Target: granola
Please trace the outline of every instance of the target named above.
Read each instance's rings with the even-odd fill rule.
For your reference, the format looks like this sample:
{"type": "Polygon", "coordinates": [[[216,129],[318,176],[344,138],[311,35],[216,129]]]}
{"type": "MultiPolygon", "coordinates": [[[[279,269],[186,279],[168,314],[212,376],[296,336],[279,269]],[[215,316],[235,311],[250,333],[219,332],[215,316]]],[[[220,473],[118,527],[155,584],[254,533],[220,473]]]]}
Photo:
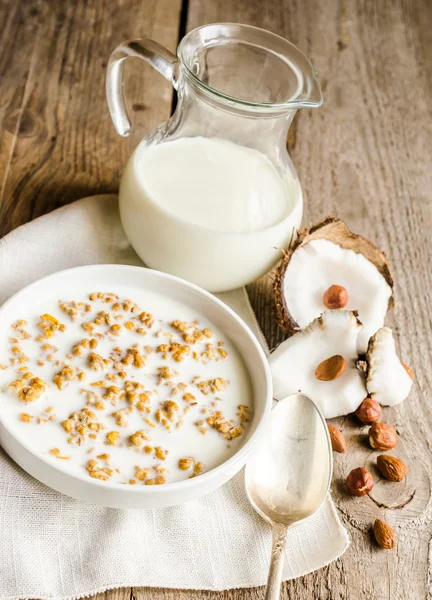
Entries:
{"type": "Polygon", "coordinates": [[[157,485],[197,476],[229,457],[239,445],[252,417],[247,385],[242,387],[237,380],[242,367],[235,351],[227,340],[221,339],[218,330],[197,319],[160,319],[156,312],[116,293],[97,291],[76,300],[60,300],[57,305],[48,305],[35,317],[16,320],[11,326],[6,364],[0,364],[0,376],[5,384],[2,389],[18,401],[16,417],[33,439],[35,433],[44,444],[44,452],[95,479],[131,485],[157,485]],[[32,411],[22,411],[23,405],[32,404],[32,411]],[[60,450],[64,443],[70,451],[65,453],[60,450]],[[44,436],[38,434],[43,428],[44,436]]]}

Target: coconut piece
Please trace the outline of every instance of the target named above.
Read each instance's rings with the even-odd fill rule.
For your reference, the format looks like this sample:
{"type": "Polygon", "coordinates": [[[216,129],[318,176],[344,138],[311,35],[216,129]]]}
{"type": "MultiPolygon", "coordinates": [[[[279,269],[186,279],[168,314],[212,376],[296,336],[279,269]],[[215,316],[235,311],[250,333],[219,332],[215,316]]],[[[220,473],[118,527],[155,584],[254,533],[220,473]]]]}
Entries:
{"type": "Polygon", "coordinates": [[[412,379],[404,366],[401,362],[396,353],[395,343],[391,329],[386,327],[382,327],[374,334],[370,340],[366,357],[366,383],[368,394],[375,400],[382,405],[387,406],[393,406],[399,404],[409,395],[412,385],[412,379]]]}
{"type": "Polygon", "coordinates": [[[344,308],[357,311],[363,327],[358,340],[358,353],[365,354],[369,339],[383,325],[386,313],[394,304],[392,295],[393,281],[384,253],[363,237],[352,233],[340,219],[330,217],[310,228],[300,231],[296,240],[281,262],[274,285],[278,322],[284,331],[291,334],[305,327],[325,310],[329,308],[344,308]]]}
{"type": "Polygon", "coordinates": [[[269,361],[273,378],[274,394],[275,399],[281,399],[291,393],[299,391],[309,395],[321,409],[326,419],[354,412],[367,395],[364,378],[356,366],[358,356],[356,342],[362,326],[354,311],[326,311],[303,330],[297,332],[281,344],[270,356],[269,361]],[[340,357],[344,359],[346,366],[342,373],[340,368],[334,371],[334,378],[330,380],[317,379],[316,370],[326,361],[333,366],[334,361],[327,361],[333,357],[341,365],[340,357]]]}

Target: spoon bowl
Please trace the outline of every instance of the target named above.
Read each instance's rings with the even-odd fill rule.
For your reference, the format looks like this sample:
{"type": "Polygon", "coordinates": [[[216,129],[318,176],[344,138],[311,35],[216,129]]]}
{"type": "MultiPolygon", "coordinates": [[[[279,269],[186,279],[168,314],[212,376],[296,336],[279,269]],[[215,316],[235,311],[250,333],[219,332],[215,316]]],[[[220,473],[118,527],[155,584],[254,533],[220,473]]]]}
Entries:
{"type": "Polygon", "coordinates": [[[310,517],[322,504],[328,493],[332,474],[332,453],[330,439],[326,422],[322,414],[313,401],[306,395],[298,393],[289,396],[278,402],[272,412],[268,423],[246,466],[246,491],[251,504],[261,517],[271,524],[273,533],[273,546],[266,600],[278,598],[279,594],[286,534],[289,527],[299,523],[310,517]]]}

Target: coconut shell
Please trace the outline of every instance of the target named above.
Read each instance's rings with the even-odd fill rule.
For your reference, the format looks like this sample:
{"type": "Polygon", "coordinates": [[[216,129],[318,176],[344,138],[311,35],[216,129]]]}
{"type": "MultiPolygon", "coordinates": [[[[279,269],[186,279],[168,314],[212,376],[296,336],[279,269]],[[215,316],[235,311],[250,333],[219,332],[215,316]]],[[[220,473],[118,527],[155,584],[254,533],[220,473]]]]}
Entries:
{"type": "MultiPolygon", "coordinates": [[[[375,266],[393,291],[394,281],[386,258],[386,254],[365,238],[350,231],[343,221],[335,217],[329,217],[307,229],[298,230],[296,238],[290,248],[286,251],[277,271],[273,286],[277,317],[277,321],[280,327],[285,333],[292,334],[301,329],[291,315],[284,296],[284,281],[289,263],[295,251],[311,241],[324,239],[332,242],[345,249],[352,250],[357,253],[361,254],[375,266]]],[[[388,310],[394,306],[393,294],[389,300],[388,310]]]]}

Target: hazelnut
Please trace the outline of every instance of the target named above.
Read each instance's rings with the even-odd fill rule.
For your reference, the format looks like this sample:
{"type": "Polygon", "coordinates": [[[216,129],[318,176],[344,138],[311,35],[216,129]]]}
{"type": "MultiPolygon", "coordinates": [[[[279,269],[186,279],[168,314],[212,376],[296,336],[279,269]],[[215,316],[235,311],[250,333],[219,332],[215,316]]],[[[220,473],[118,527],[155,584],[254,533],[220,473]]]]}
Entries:
{"type": "Polygon", "coordinates": [[[337,309],[344,308],[348,301],[348,294],[347,290],[343,286],[337,285],[331,285],[323,295],[323,301],[326,307],[330,309],[337,309]]]}
{"type": "Polygon", "coordinates": [[[380,519],[376,519],[374,523],[373,529],[375,538],[379,546],[384,549],[392,549],[396,544],[396,535],[393,529],[386,523],[380,519]]]}
{"type": "Polygon", "coordinates": [[[412,370],[409,366],[402,362],[403,363],[401,363],[404,368],[411,379],[412,380],[416,379],[415,378],[414,372],[412,370]]]}
{"type": "Polygon", "coordinates": [[[318,380],[325,381],[331,381],[336,379],[344,373],[346,369],[346,362],[344,358],[340,355],[335,355],[321,362],[318,366],[315,371],[315,375],[318,380]]]}
{"type": "Polygon", "coordinates": [[[408,471],[407,467],[403,461],[397,458],[390,455],[379,455],[377,458],[377,466],[382,476],[386,479],[390,481],[397,482],[402,481],[405,477],[408,471]]]}
{"type": "Polygon", "coordinates": [[[394,428],[387,424],[378,422],[372,425],[369,430],[369,441],[372,448],[379,450],[387,450],[392,448],[396,446],[398,441],[398,436],[394,428]]]}
{"type": "Polygon", "coordinates": [[[354,413],[358,420],[362,423],[367,424],[371,424],[376,422],[380,419],[382,412],[382,408],[380,404],[371,398],[366,397],[354,413]]]}
{"type": "Polygon", "coordinates": [[[328,424],[328,428],[331,442],[333,450],[339,453],[346,453],[346,441],[341,431],[336,427],[334,425],[328,424]]]}
{"type": "Polygon", "coordinates": [[[346,479],[346,486],[349,493],[356,496],[363,496],[367,494],[373,489],[374,483],[372,476],[370,472],[364,468],[358,467],[351,471],[346,479]]]}

